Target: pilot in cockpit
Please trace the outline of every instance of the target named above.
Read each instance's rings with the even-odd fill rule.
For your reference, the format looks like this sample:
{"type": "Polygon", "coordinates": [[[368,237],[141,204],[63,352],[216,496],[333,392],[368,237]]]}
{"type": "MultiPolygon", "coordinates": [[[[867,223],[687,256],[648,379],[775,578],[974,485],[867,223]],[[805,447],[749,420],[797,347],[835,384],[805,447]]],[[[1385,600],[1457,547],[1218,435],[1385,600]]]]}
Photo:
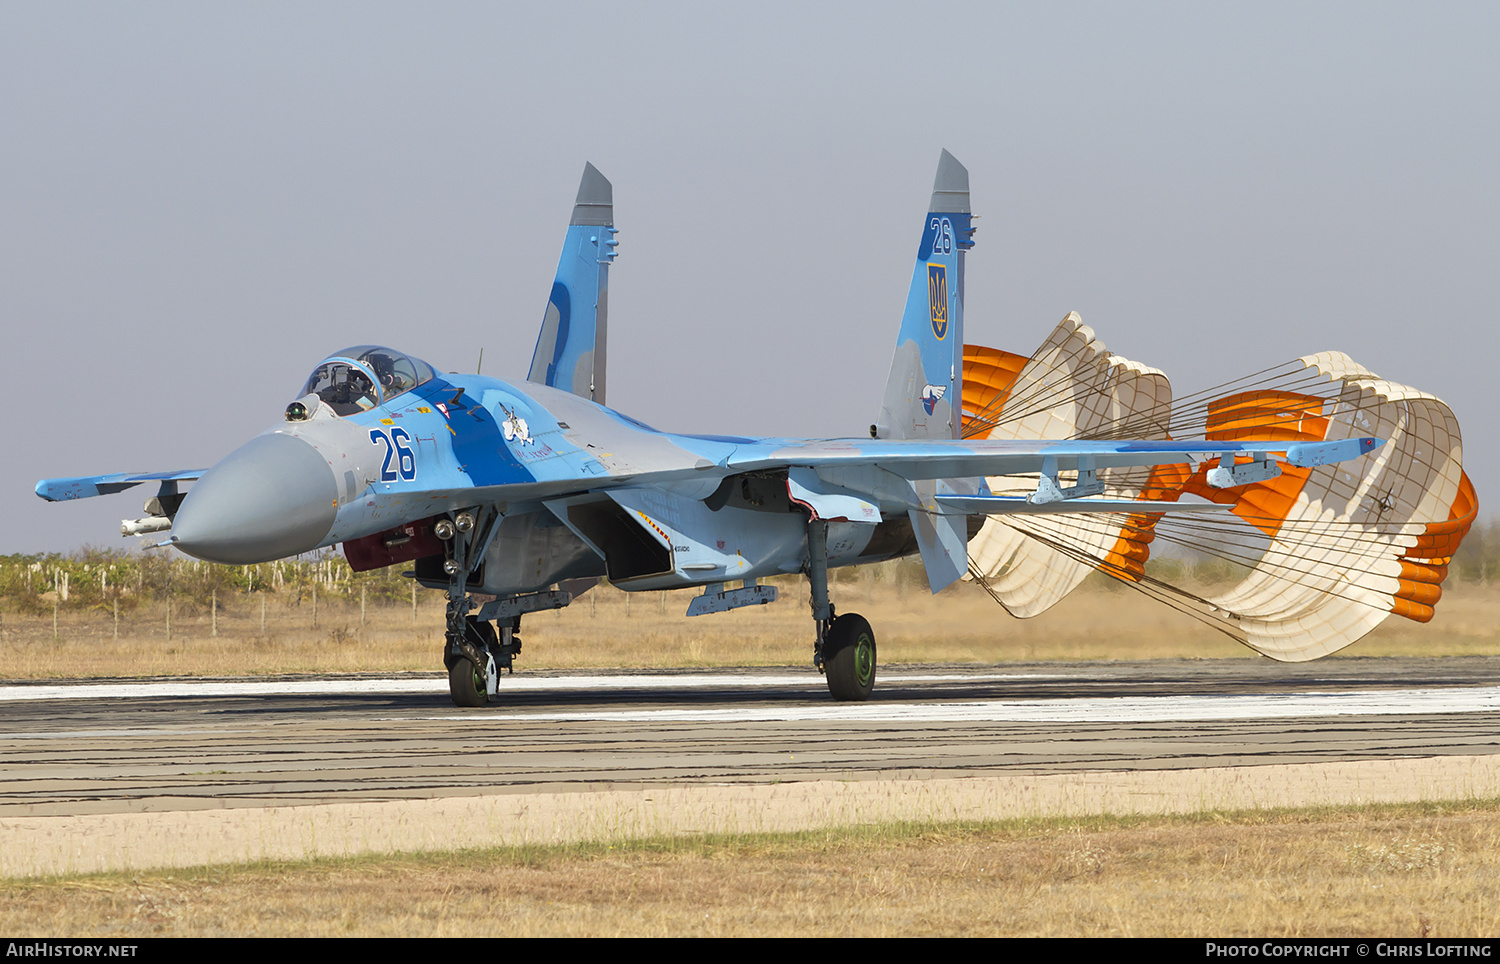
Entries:
{"type": "Polygon", "coordinates": [[[395,372],[394,359],[389,355],[379,352],[367,352],[362,360],[373,370],[382,387],[384,394],[388,396],[396,394],[401,390],[401,381],[395,372]]]}
{"type": "Polygon", "coordinates": [[[345,416],[369,410],[433,378],[435,372],[427,363],[387,348],[376,346],[356,346],[328,358],[312,373],[303,390],[303,395],[315,394],[338,415],[345,416]]]}
{"type": "Polygon", "coordinates": [[[374,386],[367,375],[358,368],[344,363],[331,362],[320,366],[309,381],[306,393],[315,394],[337,414],[343,416],[370,409],[378,403],[378,396],[374,386]]]}

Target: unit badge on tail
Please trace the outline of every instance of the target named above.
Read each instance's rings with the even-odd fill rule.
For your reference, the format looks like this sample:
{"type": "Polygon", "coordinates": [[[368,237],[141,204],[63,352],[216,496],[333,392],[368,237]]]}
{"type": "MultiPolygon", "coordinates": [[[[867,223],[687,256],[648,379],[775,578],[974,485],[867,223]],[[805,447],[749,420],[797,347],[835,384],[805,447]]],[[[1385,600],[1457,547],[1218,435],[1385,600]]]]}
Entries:
{"type": "Polygon", "coordinates": [[[924,409],[929,416],[933,414],[937,402],[943,398],[948,387],[928,384],[923,388],[921,398],[924,409]]]}
{"type": "Polygon", "coordinates": [[[949,314],[948,289],[945,265],[930,263],[927,265],[928,273],[929,301],[931,325],[934,336],[939,340],[944,339],[948,330],[949,314]]]}

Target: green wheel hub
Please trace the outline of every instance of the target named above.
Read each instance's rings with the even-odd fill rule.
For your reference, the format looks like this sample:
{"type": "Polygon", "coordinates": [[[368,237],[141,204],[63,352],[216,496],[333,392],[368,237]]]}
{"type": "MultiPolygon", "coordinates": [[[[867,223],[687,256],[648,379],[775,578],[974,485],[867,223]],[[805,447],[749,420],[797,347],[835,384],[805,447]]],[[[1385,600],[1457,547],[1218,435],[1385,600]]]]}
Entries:
{"type": "Polygon", "coordinates": [[[873,681],[875,666],[875,649],[873,641],[868,633],[863,633],[858,638],[855,644],[854,661],[855,679],[862,686],[869,686],[873,681]]]}

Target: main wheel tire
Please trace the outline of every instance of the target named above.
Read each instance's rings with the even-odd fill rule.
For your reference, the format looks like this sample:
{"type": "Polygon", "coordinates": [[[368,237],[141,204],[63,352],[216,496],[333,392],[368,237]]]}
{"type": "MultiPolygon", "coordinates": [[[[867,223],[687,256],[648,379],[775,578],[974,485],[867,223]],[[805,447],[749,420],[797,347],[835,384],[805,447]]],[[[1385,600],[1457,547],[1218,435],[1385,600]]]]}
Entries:
{"type": "Polygon", "coordinates": [[[865,701],[871,694],[875,683],[877,658],[875,637],[868,621],[858,614],[850,613],[837,617],[830,626],[824,641],[824,664],[828,688],[834,699],[840,701],[865,701]]]}
{"type": "Polygon", "coordinates": [[[483,670],[476,666],[468,657],[459,656],[452,659],[449,671],[450,696],[455,705],[462,707],[477,707],[486,705],[488,698],[486,678],[483,670]]]}

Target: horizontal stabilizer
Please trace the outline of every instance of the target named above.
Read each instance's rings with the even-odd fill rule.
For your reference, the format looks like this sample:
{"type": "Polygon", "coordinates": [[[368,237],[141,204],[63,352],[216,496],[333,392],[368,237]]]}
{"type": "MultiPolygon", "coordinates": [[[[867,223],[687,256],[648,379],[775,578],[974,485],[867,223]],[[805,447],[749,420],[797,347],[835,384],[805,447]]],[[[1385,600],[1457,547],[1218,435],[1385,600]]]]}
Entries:
{"type": "Polygon", "coordinates": [[[1095,513],[1127,513],[1131,514],[1164,513],[1223,512],[1229,510],[1230,506],[1208,503],[1187,503],[1139,500],[1099,499],[1089,498],[1073,499],[1037,504],[1023,497],[938,495],[935,499],[945,514],[981,515],[1095,513]]]}
{"type": "Polygon", "coordinates": [[[909,510],[908,516],[916,538],[931,592],[936,594],[962,577],[968,566],[966,520],[963,515],[935,514],[927,511],[909,510]]]}

